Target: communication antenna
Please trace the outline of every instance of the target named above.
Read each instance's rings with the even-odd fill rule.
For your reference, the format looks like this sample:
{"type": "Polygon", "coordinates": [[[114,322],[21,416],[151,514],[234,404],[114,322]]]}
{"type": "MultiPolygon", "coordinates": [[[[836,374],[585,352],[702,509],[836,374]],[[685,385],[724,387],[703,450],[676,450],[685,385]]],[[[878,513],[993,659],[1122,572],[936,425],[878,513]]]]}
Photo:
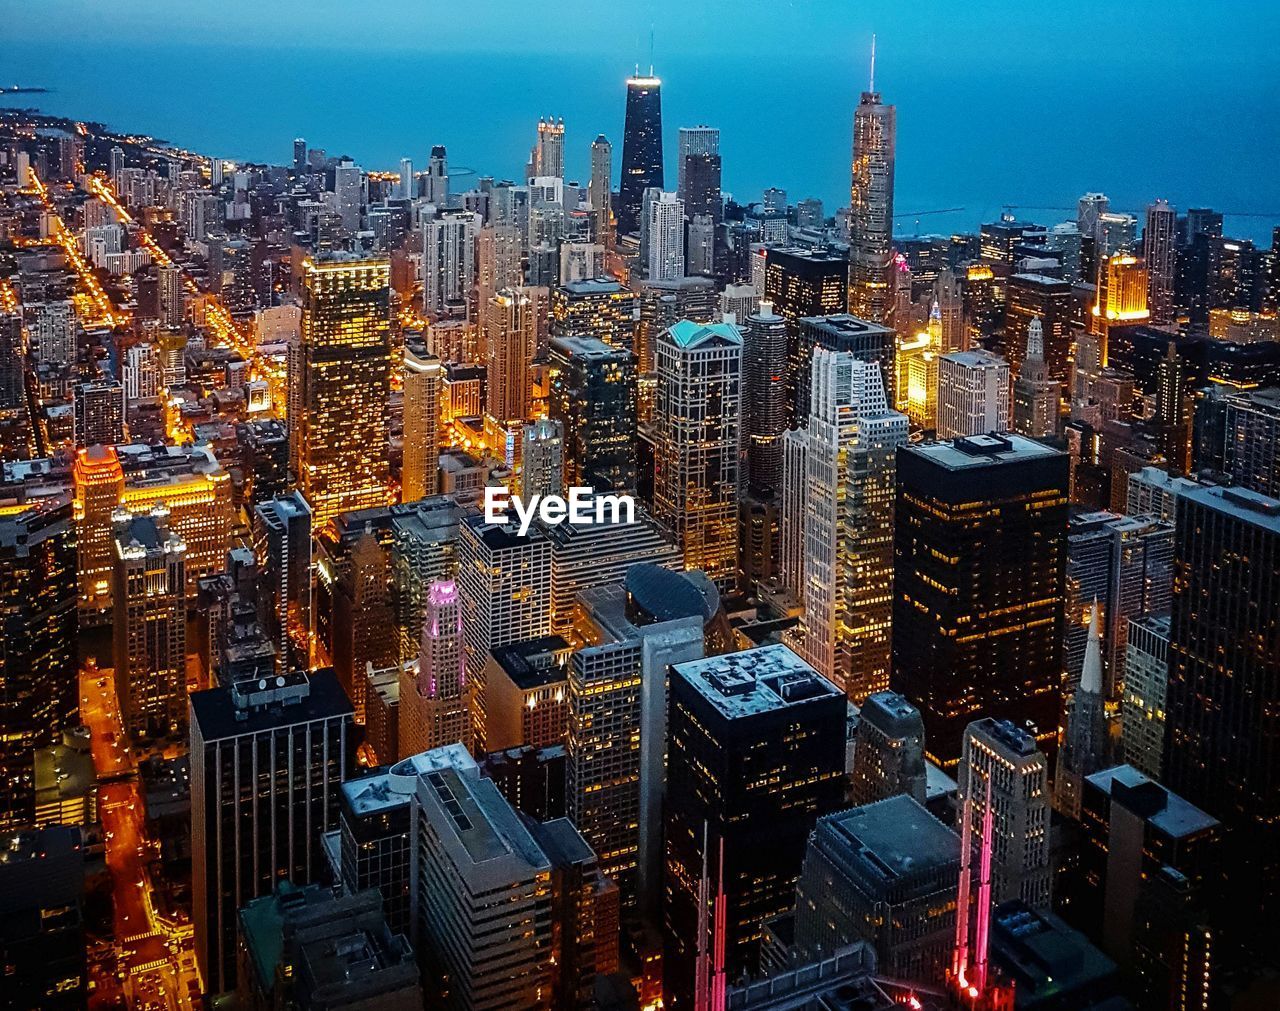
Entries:
{"type": "Polygon", "coordinates": [[[874,93],[875,89],[874,81],[875,77],[876,36],[873,32],[871,45],[870,56],[869,92],[874,93]]]}
{"type": "Polygon", "coordinates": [[[650,52],[649,75],[651,78],[654,73],[654,29],[651,24],[650,35],[650,52]]]}

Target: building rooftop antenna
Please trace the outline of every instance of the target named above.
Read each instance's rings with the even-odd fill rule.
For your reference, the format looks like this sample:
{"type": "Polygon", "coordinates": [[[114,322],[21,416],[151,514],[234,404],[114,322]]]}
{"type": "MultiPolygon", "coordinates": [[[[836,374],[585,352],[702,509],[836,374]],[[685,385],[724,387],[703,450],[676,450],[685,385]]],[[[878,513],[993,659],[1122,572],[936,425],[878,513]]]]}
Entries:
{"type": "Polygon", "coordinates": [[[654,70],[654,29],[651,24],[650,35],[650,53],[649,76],[653,78],[654,70]]]}
{"type": "Polygon", "coordinates": [[[869,93],[875,93],[875,67],[876,45],[876,35],[873,33],[871,45],[870,56],[869,93]]]}

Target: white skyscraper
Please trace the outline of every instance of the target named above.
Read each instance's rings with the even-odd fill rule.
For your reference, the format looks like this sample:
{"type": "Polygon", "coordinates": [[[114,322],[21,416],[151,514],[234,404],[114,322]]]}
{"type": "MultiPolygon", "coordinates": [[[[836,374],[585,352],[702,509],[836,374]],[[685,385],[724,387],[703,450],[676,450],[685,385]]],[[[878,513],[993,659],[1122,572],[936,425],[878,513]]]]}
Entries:
{"type": "Polygon", "coordinates": [[[147,341],[128,348],[123,372],[126,398],[129,403],[153,399],[159,395],[161,387],[161,375],[160,362],[156,346],[147,341]]]}
{"type": "Polygon", "coordinates": [[[803,476],[799,499],[784,495],[784,504],[801,507],[802,596],[806,610],[789,646],[858,702],[888,687],[893,559],[893,518],[897,448],[908,441],[908,417],[889,408],[879,364],[856,359],[852,353],[814,349],[811,376],[811,414],[803,436],[803,476]]]}
{"type": "Polygon", "coordinates": [[[599,135],[591,146],[591,172],[589,195],[594,219],[593,238],[596,242],[607,244],[610,228],[612,201],[612,151],[611,144],[604,135],[599,135]]]}
{"type": "Polygon", "coordinates": [[[350,233],[359,231],[363,198],[363,169],[348,159],[341,162],[334,170],[334,190],[336,201],[336,210],[342,220],[343,228],[350,233]]]}
{"type": "Polygon", "coordinates": [[[440,359],[429,353],[420,345],[406,344],[402,372],[404,403],[403,429],[402,502],[412,502],[437,493],[439,464],[439,403],[443,369],[440,359]]]}
{"type": "Polygon", "coordinates": [[[398,196],[402,199],[412,199],[414,194],[414,185],[413,164],[411,158],[401,158],[400,163],[398,196]]]}
{"type": "Polygon", "coordinates": [[[983,350],[973,350],[942,355],[939,361],[937,421],[937,439],[943,439],[1007,431],[1009,426],[1010,396],[1009,364],[1002,357],[983,350]]]}
{"type": "Polygon", "coordinates": [[[423,310],[432,317],[465,317],[472,287],[475,283],[476,241],[480,226],[480,216],[467,211],[445,211],[438,217],[427,219],[423,224],[423,310]]]}
{"type": "Polygon", "coordinates": [[[36,352],[41,363],[59,365],[75,363],[77,322],[73,303],[67,300],[40,303],[36,311],[34,341],[36,352]]]}
{"type": "Polygon", "coordinates": [[[684,204],[675,193],[663,191],[649,206],[648,243],[648,277],[650,281],[674,280],[684,276],[684,204]]]}

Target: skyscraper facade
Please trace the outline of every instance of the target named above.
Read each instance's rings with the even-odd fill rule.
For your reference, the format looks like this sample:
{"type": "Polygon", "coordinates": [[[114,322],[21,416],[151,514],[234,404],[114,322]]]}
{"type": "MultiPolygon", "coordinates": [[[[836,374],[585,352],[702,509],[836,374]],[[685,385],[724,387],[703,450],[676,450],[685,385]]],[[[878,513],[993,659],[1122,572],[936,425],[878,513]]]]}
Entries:
{"type": "Polygon", "coordinates": [[[774,312],[769,302],[762,302],[757,311],[737,321],[743,344],[742,373],[744,443],[746,448],[746,485],[761,492],[780,490],[782,485],[782,439],[790,413],[787,398],[787,330],[785,320],[774,312]]]}
{"type": "Polygon", "coordinates": [[[485,344],[486,360],[486,414],[498,422],[524,421],[529,415],[531,392],[529,380],[529,367],[535,353],[537,338],[536,305],[525,289],[504,289],[488,300],[485,344]]]}
{"type": "Polygon", "coordinates": [[[1165,200],[1158,200],[1147,207],[1142,249],[1147,270],[1148,288],[1147,303],[1152,323],[1167,324],[1174,321],[1176,311],[1174,291],[1177,255],[1177,217],[1175,209],[1165,200]]]}
{"type": "Polygon", "coordinates": [[[875,323],[892,324],[893,295],[891,274],[893,254],[894,177],[896,148],[896,107],[882,103],[880,94],[874,89],[874,51],[872,57],[872,79],[868,90],[863,92],[854,113],[853,132],[848,293],[848,311],[855,316],[875,323]]]}
{"type": "Polygon", "coordinates": [[[683,201],[686,216],[691,220],[696,216],[707,216],[717,223],[723,218],[723,204],[721,192],[721,161],[719,147],[719,130],[713,126],[681,127],[678,136],[678,196],[683,201]]]}
{"type": "Polygon", "coordinates": [[[924,752],[925,731],[919,710],[895,692],[883,691],[869,695],[860,709],[855,737],[854,762],[850,775],[849,802],[855,807],[903,794],[908,795],[923,805],[926,799],[927,776],[924,752]]]}
{"type": "Polygon", "coordinates": [[[663,191],[654,200],[647,202],[648,226],[648,279],[658,281],[675,280],[685,275],[684,226],[684,204],[677,194],[663,191]]]}
{"type": "Polygon", "coordinates": [[[939,358],[938,377],[937,437],[941,439],[1008,431],[1010,416],[1009,364],[999,356],[983,351],[967,351],[944,354],[939,358]]]}
{"type": "Polygon", "coordinates": [[[589,198],[594,221],[593,234],[595,241],[607,246],[612,242],[612,145],[602,133],[593,142],[591,148],[591,173],[589,187],[589,198]]]}
{"type": "Polygon", "coordinates": [[[291,416],[293,468],[299,488],[313,509],[317,526],[339,513],[384,504],[388,497],[389,464],[387,404],[390,393],[390,267],[388,261],[351,254],[333,254],[325,258],[307,261],[304,267],[302,332],[295,375],[291,370],[290,385],[295,389],[299,416],[291,416]]]}
{"type": "Polygon", "coordinates": [[[470,751],[475,737],[472,724],[471,687],[466,676],[462,621],[462,604],[454,580],[440,580],[432,583],[428,590],[421,637],[421,647],[417,664],[405,664],[401,668],[399,714],[399,758],[459,742],[470,751]]]}
{"type": "Polygon", "coordinates": [[[653,75],[651,67],[649,76],[636,75],[626,80],[627,94],[620,187],[617,214],[619,234],[633,234],[639,232],[644,191],[651,187],[663,188],[664,182],[661,105],[661,80],[653,75]]]}
{"type": "Polygon", "coordinates": [[[439,447],[440,389],[444,371],[439,358],[426,352],[424,347],[407,342],[404,350],[402,384],[404,400],[402,469],[401,474],[401,499],[405,502],[412,502],[437,493],[439,486],[439,447]]]}
{"type": "Polygon", "coordinates": [[[587,487],[599,492],[634,492],[637,479],[636,442],[637,381],[635,356],[630,350],[611,346],[594,337],[553,338],[550,342],[550,387],[548,395],[548,414],[563,426],[564,446],[564,483],[566,487],[587,487]]]}
{"type": "Polygon", "coordinates": [[[1058,407],[1061,396],[1061,384],[1050,378],[1044,352],[1043,326],[1039,318],[1033,318],[1028,325],[1025,356],[1018,369],[1012,392],[1012,431],[1030,438],[1050,438],[1057,433],[1058,407]]]}

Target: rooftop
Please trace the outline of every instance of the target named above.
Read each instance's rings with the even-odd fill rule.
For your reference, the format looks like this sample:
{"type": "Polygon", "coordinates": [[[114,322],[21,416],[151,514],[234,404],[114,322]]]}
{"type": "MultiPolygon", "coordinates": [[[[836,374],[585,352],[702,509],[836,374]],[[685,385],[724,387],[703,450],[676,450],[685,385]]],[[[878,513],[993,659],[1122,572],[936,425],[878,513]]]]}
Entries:
{"type": "Polygon", "coordinates": [[[988,467],[996,464],[1019,463],[1030,460],[1043,459],[1064,455],[1060,451],[1052,447],[1016,434],[992,434],[963,437],[952,440],[920,443],[907,447],[904,451],[918,456],[947,469],[954,470],[988,467]]]}
{"type": "Polygon", "coordinates": [[[959,860],[960,838],[910,796],[900,794],[874,803],[853,808],[820,819],[816,832],[834,835],[850,855],[871,869],[872,875],[888,881],[933,870],[959,860]]]}
{"type": "Polygon", "coordinates": [[[844,698],[843,693],[785,645],[774,644],[672,665],[671,671],[695,689],[728,719],[744,718],[807,703],[820,698],[844,698]]]}
{"type": "Polygon", "coordinates": [[[734,325],[723,323],[700,324],[686,319],[673,324],[667,332],[673,342],[681,348],[704,347],[730,345],[740,345],[742,341],[740,332],[734,325]]]}
{"type": "Polygon", "coordinates": [[[1146,822],[1172,838],[1181,838],[1200,833],[1219,825],[1218,821],[1189,802],[1146,776],[1130,765],[1121,765],[1086,776],[1086,782],[1145,818],[1146,822]]]}
{"type": "Polygon", "coordinates": [[[204,742],[245,735],[284,726],[352,715],[353,707],[332,669],[321,669],[307,676],[300,674],[274,679],[262,679],[262,704],[246,707],[237,704],[237,697],[243,703],[246,698],[242,690],[238,697],[233,688],[221,687],[190,694],[192,717],[204,742]],[[289,705],[271,698],[276,688],[289,693],[289,705]],[[276,681],[286,681],[284,685],[275,685],[276,681]]]}
{"type": "Polygon", "coordinates": [[[1280,500],[1240,487],[1227,487],[1207,486],[1185,492],[1182,497],[1184,501],[1211,508],[1245,522],[1262,527],[1274,533],[1280,533],[1280,500]]]}
{"type": "Polygon", "coordinates": [[[492,658],[502,669],[517,688],[527,690],[566,680],[568,676],[567,659],[572,646],[560,635],[551,635],[513,643],[492,650],[492,658]]]}

